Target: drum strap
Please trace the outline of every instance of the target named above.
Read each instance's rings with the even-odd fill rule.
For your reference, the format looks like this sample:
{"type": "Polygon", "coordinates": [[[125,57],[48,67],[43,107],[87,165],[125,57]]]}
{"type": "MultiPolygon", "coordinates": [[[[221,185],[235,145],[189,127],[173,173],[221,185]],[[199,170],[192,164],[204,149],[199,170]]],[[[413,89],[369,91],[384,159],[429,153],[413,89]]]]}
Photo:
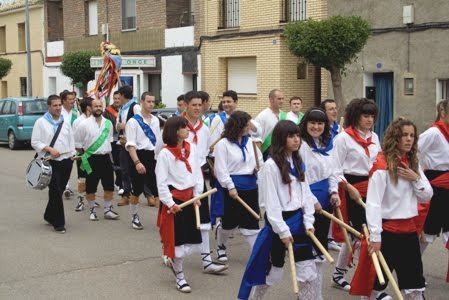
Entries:
{"type": "MultiPolygon", "coordinates": [[[[57,137],[58,137],[64,122],[61,122],[58,126],[56,131],[51,141],[49,146],[52,147],[53,147],[56,141],[57,137]]],[[[38,154],[36,153],[34,157],[35,158],[37,158],[38,154]]]]}

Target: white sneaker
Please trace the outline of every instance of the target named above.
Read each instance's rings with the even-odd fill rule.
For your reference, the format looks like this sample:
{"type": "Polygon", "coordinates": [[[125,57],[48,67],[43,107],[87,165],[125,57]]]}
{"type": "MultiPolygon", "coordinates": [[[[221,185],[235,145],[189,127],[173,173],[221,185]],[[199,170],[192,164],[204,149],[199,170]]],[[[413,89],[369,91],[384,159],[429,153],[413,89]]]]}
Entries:
{"type": "Polygon", "coordinates": [[[119,188],[118,193],[119,196],[123,195],[124,191],[124,189],[120,189],[119,188]]]}
{"type": "Polygon", "coordinates": [[[202,253],[203,271],[204,273],[213,274],[218,274],[228,269],[228,265],[220,263],[214,262],[213,262],[209,253],[202,253]]]}
{"type": "Polygon", "coordinates": [[[78,204],[76,206],[75,211],[79,212],[80,211],[84,210],[84,197],[82,196],[78,196],[78,204]]]}
{"type": "Polygon", "coordinates": [[[340,251],[341,247],[341,246],[332,239],[329,239],[328,242],[328,249],[331,250],[336,251],[340,251]]]}
{"type": "Polygon", "coordinates": [[[143,225],[140,223],[139,216],[136,214],[134,214],[132,220],[132,228],[137,230],[141,230],[143,229],[143,225]]]}
{"type": "Polygon", "coordinates": [[[347,291],[349,291],[351,287],[344,277],[347,271],[348,270],[336,267],[332,276],[332,281],[333,287],[341,289],[347,291]]]}
{"type": "Polygon", "coordinates": [[[114,220],[118,220],[120,217],[117,213],[112,210],[112,205],[108,210],[104,212],[104,217],[105,219],[114,220]]]}
{"type": "Polygon", "coordinates": [[[380,291],[377,295],[375,299],[378,300],[393,300],[393,298],[389,295],[383,291],[380,291]]]}
{"type": "Polygon", "coordinates": [[[227,262],[228,260],[227,254],[226,253],[226,249],[225,245],[218,245],[216,252],[217,254],[217,259],[221,262],[227,262]]]}
{"type": "Polygon", "coordinates": [[[90,213],[89,219],[92,221],[97,221],[99,220],[97,216],[95,211],[91,210],[90,213]]]}

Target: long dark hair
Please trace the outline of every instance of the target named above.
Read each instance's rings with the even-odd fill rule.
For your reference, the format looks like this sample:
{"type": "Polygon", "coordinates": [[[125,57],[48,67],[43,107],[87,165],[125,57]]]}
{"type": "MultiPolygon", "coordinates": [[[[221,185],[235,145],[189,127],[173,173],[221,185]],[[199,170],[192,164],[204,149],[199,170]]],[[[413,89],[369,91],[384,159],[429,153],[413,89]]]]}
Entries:
{"type": "Polygon", "coordinates": [[[324,131],[320,137],[321,142],[324,146],[328,144],[331,137],[329,121],[326,114],[324,110],[318,107],[315,107],[308,110],[304,115],[299,125],[300,137],[309,145],[311,145],[313,140],[312,136],[308,133],[307,128],[307,123],[315,121],[316,122],[324,122],[324,131]]]}
{"type": "MultiPolygon", "coordinates": [[[[273,160],[276,164],[280,170],[281,175],[283,183],[287,184],[291,183],[290,172],[290,166],[287,160],[287,150],[286,148],[287,138],[293,135],[299,135],[299,128],[294,122],[287,120],[282,120],[277,123],[273,130],[272,135],[272,141],[270,149],[270,153],[273,160]]],[[[304,181],[304,171],[302,167],[302,159],[298,151],[293,151],[292,156],[293,164],[298,171],[297,178],[300,181],[304,181]]]]}
{"type": "Polygon", "coordinates": [[[243,111],[234,111],[229,118],[225,126],[224,132],[222,133],[222,137],[227,138],[230,140],[238,140],[238,138],[244,128],[248,123],[251,119],[251,116],[247,113],[243,111]]]}
{"type": "Polygon", "coordinates": [[[163,135],[163,142],[169,146],[169,147],[173,147],[177,145],[178,141],[177,131],[181,128],[185,128],[186,127],[188,122],[187,119],[181,117],[175,116],[168,119],[164,126],[163,135]]]}
{"type": "Polygon", "coordinates": [[[345,128],[350,127],[357,127],[362,114],[374,115],[374,123],[376,122],[378,115],[378,108],[376,103],[372,100],[365,98],[356,98],[352,100],[347,106],[345,110],[345,117],[344,126],[345,128]]]}

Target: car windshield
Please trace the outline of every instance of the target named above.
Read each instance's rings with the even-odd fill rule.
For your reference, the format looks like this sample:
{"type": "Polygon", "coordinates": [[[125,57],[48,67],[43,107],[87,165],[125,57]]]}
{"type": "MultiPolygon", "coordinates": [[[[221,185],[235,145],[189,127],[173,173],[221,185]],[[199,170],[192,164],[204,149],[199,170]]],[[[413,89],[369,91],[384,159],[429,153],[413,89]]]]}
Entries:
{"type": "Polygon", "coordinates": [[[47,110],[47,104],[45,100],[35,100],[31,101],[26,101],[22,102],[22,107],[23,115],[25,115],[44,114],[47,110]]]}

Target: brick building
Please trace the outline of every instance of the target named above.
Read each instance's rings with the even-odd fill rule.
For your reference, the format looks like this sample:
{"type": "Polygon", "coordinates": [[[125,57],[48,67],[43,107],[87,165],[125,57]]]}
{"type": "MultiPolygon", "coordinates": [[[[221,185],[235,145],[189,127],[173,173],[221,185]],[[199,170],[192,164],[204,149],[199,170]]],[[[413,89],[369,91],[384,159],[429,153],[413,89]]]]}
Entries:
{"type": "Polygon", "coordinates": [[[110,41],[119,47],[125,62],[121,74],[123,81],[133,84],[135,96],[139,96],[144,91],[151,90],[155,95],[157,100],[162,100],[167,106],[172,107],[176,105],[176,97],[186,91],[199,88],[200,83],[199,79],[200,73],[198,56],[199,52],[198,47],[199,39],[193,25],[197,9],[197,1],[190,0],[166,1],[125,0],[93,0],[89,1],[69,0],[64,0],[64,47],[66,52],[89,50],[99,50],[101,41],[105,39],[107,34],[110,41]],[[130,59],[137,56],[140,60],[130,59]],[[142,64],[138,62],[147,62],[142,64]]]}
{"type": "MultiPolygon", "coordinates": [[[[45,96],[71,87],[70,80],[61,74],[59,68],[62,45],[61,47],[62,34],[61,30],[62,24],[61,0],[57,1],[29,0],[30,14],[30,47],[33,85],[32,96],[45,96]]],[[[23,96],[27,95],[27,79],[28,75],[26,51],[25,12],[25,0],[19,0],[12,3],[0,6],[0,57],[4,57],[12,60],[12,67],[10,73],[5,77],[1,79],[0,86],[0,98],[11,96],[23,96]]]]}
{"type": "Polygon", "coordinates": [[[327,0],[279,0],[257,1],[221,0],[201,1],[201,58],[203,69],[202,83],[203,89],[210,92],[214,107],[218,102],[223,91],[230,89],[236,90],[239,95],[239,107],[254,115],[260,111],[268,105],[268,94],[271,89],[278,88],[285,92],[284,108],[288,111],[288,98],[298,94],[303,100],[304,109],[309,107],[327,97],[327,72],[313,66],[306,64],[289,52],[285,38],[282,34],[285,24],[290,21],[303,20],[310,18],[320,19],[327,16],[327,0]]]}

